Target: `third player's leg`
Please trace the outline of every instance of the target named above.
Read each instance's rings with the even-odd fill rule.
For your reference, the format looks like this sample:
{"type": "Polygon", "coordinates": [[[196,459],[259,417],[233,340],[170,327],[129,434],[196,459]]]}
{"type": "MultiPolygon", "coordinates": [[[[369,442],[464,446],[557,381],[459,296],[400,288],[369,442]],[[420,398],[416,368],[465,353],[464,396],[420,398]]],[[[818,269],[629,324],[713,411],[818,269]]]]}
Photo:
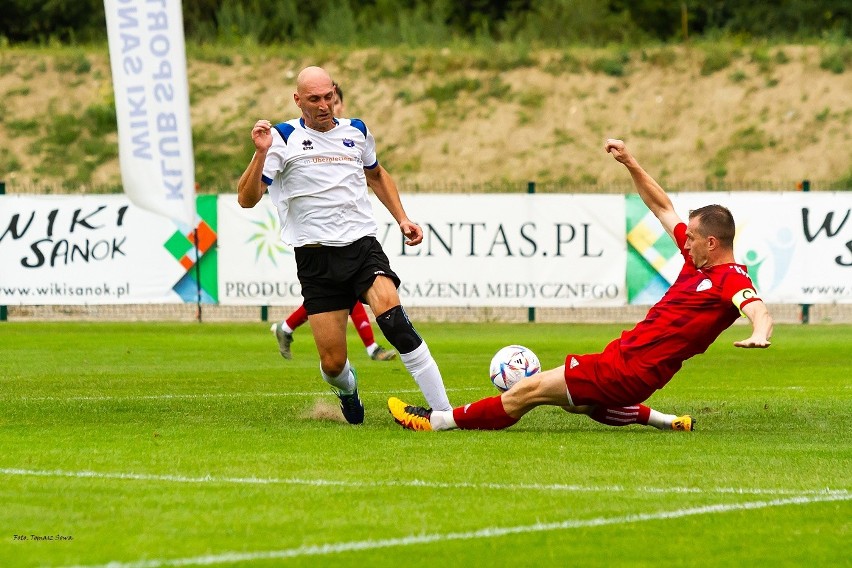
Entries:
{"type": "Polygon", "coordinates": [[[375,343],[375,339],[369,317],[363,304],[359,300],[353,307],[350,316],[354,326],[365,347],[368,348],[375,343]]]}

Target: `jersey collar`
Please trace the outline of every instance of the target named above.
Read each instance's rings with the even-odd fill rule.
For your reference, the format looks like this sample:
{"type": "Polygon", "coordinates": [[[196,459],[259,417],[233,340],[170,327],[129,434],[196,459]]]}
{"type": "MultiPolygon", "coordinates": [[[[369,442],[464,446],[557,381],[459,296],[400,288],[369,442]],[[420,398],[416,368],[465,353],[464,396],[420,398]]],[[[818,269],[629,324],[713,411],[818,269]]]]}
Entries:
{"type": "MultiPolygon", "coordinates": [[[[324,132],[317,131],[311,128],[306,126],[305,122],[303,117],[300,117],[299,120],[300,125],[303,129],[310,130],[317,132],[321,134],[324,134],[324,132]]],[[[339,122],[337,118],[333,118],[333,123],[334,121],[335,126],[339,125],[339,122]]]]}

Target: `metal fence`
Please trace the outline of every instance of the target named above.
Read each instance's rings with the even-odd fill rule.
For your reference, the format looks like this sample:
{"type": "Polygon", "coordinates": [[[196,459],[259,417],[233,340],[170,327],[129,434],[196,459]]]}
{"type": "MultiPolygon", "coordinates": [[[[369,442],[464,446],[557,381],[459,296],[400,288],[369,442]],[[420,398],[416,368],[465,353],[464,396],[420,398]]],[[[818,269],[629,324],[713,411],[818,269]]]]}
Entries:
{"type": "MultiPolygon", "coordinates": [[[[573,182],[549,181],[544,182],[536,181],[489,183],[463,183],[447,181],[421,182],[408,182],[401,177],[397,182],[401,193],[526,193],[532,191],[540,193],[627,194],[635,191],[631,181],[589,184],[573,182]]],[[[785,181],[755,180],[721,180],[716,178],[704,180],[657,180],[669,191],[676,192],[699,191],[791,191],[802,190],[805,184],[812,191],[852,191],[852,180],[789,180],[785,181]]],[[[38,195],[84,195],[119,194],[123,192],[120,185],[64,184],[34,184],[9,182],[5,184],[7,194],[38,195]]],[[[226,193],[236,193],[236,182],[232,185],[206,186],[197,188],[198,195],[216,195],[226,193]]]]}
{"type": "MultiPolygon", "coordinates": [[[[88,305],[7,306],[7,321],[160,321],[183,322],[257,322],[282,321],[298,306],[228,306],[202,304],[200,311],[195,304],[135,304],[131,305],[88,305]]],[[[455,307],[437,308],[411,307],[406,309],[414,322],[505,323],[555,323],[560,324],[583,323],[614,323],[628,326],[641,320],[648,310],[648,306],[630,305],[616,308],[535,308],[531,315],[529,308],[465,308],[455,307]]],[[[852,304],[821,304],[809,306],[806,322],[818,324],[852,324],[852,304]]],[[[802,306],[792,304],[770,304],[769,309],[776,323],[804,323],[802,306]]]]}

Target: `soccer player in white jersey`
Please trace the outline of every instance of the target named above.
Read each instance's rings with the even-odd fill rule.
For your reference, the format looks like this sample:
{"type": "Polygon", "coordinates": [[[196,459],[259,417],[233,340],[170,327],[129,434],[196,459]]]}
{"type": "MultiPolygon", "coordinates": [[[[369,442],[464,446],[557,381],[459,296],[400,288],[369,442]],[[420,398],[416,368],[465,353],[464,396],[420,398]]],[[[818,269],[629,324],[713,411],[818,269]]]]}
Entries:
{"type": "MultiPolygon", "coordinates": [[[[362,302],[356,301],[350,313],[350,318],[370,358],[377,361],[390,361],[396,358],[397,354],[394,350],[384,348],[376,342],[371,323],[362,302]]],[[[296,329],[308,321],[308,315],[304,305],[300,306],[282,321],[274,323],[271,327],[271,331],[277,340],[280,354],[286,359],[292,359],[291,345],[294,340],[294,333],[296,329]]],[[[345,112],[343,91],[340,86],[334,81],[335,96],[333,111],[335,117],[343,117],[345,112]]]]}
{"type": "Polygon", "coordinates": [[[347,358],[346,322],[353,304],[360,299],[371,307],[379,327],[419,386],[430,408],[445,410],[451,408],[438,367],[426,343],[415,330],[402,307],[397,290],[400,282],[376,238],[377,227],[367,193],[368,185],[397,222],[407,245],[416,246],[423,240],[422,228],[407,217],[394,181],[377,160],[374,137],[361,120],[334,117],[335,87],[326,70],[311,66],[299,72],[294,100],[301,111],[301,117],[274,126],[267,120],[257,120],[250,133],[256,150],[238,185],[238,203],[245,208],[256,206],[267,189],[278,211],[283,242],[293,247],[305,305],[320,358],[320,373],[340,399],[341,410],[349,424],[361,424],[364,419],[364,408],[359,396],[356,375],[347,358]]]}

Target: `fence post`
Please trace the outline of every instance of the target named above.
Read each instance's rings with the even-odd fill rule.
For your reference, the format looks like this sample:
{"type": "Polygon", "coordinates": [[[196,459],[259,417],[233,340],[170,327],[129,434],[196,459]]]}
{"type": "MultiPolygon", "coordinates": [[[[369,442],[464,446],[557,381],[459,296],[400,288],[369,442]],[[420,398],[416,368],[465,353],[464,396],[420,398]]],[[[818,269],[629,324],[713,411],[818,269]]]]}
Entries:
{"type": "Polygon", "coordinates": [[[201,258],[198,231],[198,226],[197,223],[193,233],[193,238],[195,249],[195,275],[197,288],[196,291],[196,301],[197,313],[196,318],[198,323],[202,323],[202,318],[201,287],[201,281],[200,264],[201,258]]]}
{"type": "MultiPolygon", "coordinates": [[[[531,323],[535,322],[535,307],[528,307],[528,322],[531,323]]],[[[534,181],[529,181],[527,187],[527,194],[534,194],[536,185],[534,181]]]]}
{"type": "MultiPolygon", "coordinates": [[[[800,318],[802,324],[809,324],[809,312],[811,305],[809,304],[801,304],[801,314],[800,318]]],[[[810,181],[806,179],[800,182],[800,189],[804,192],[810,192],[810,181]]]]}
{"type": "MultiPolygon", "coordinates": [[[[0,321],[7,321],[8,316],[7,307],[6,305],[0,305],[0,321]]],[[[5,195],[5,182],[0,180],[0,195],[5,195]]]]}

